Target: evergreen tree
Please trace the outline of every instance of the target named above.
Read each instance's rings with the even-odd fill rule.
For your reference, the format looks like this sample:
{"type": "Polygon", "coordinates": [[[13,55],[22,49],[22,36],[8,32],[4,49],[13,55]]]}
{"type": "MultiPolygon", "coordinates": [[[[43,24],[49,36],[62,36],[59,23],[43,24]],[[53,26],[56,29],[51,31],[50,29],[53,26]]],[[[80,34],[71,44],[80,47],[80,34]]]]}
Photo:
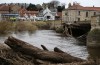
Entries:
{"type": "Polygon", "coordinates": [[[31,2],[27,8],[28,11],[37,11],[38,10],[35,4],[31,4],[31,2]]]}

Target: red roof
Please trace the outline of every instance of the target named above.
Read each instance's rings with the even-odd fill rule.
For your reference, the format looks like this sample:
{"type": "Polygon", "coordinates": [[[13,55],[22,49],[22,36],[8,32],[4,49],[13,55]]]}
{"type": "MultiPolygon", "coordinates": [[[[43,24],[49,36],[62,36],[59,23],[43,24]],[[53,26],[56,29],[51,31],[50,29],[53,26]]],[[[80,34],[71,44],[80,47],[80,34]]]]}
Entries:
{"type": "Polygon", "coordinates": [[[78,4],[79,5],[74,5],[68,8],[68,10],[85,10],[96,11],[100,11],[100,7],[84,7],[78,4]]]}
{"type": "Polygon", "coordinates": [[[40,12],[38,11],[28,11],[24,8],[21,8],[19,11],[20,15],[23,16],[25,15],[23,14],[32,15],[36,15],[40,12]]]}
{"type": "Polygon", "coordinates": [[[38,11],[26,11],[27,14],[38,14],[40,12],[38,11]]]}
{"type": "Polygon", "coordinates": [[[3,5],[0,7],[0,11],[9,11],[9,6],[7,5],[3,5]]]}

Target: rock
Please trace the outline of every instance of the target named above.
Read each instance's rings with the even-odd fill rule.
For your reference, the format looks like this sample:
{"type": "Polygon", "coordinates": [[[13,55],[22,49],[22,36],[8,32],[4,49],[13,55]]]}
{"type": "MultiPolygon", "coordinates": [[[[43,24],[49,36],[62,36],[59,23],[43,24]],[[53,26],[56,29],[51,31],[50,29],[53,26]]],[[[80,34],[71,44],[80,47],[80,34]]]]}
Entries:
{"type": "Polygon", "coordinates": [[[91,55],[89,56],[95,60],[98,60],[96,59],[100,58],[100,52],[99,54],[100,50],[100,29],[98,28],[96,28],[92,30],[88,33],[87,39],[87,43],[88,53],[91,55]]]}
{"type": "Polygon", "coordinates": [[[98,28],[92,30],[88,33],[87,40],[87,47],[96,48],[100,48],[100,29],[98,28]]]}

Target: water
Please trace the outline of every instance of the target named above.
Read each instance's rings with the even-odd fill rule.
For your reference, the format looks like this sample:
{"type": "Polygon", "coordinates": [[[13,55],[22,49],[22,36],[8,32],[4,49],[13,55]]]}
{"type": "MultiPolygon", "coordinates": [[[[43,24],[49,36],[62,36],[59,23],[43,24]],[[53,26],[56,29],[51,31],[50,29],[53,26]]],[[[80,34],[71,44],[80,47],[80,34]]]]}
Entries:
{"type": "MultiPolygon", "coordinates": [[[[77,44],[78,42],[78,41],[71,37],[66,37],[62,36],[59,34],[51,30],[37,30],[36,32],[32,33],[25,32],[21,33],[16,33],[10,34],[13,36],[17,38],[27,42],[31,44],[32,45],[33,45],[42,49],[41,46],[42,45],[46,46],[49,50],[53,51],[54,47],[57,47],[66,52],[72,55],[73,56],[78,57],[84,59],[86,59],[88,57],[88,53],[86,47],[87,46],[81,46],[77,44]]],[[[3,42],[7,37],[8,36],[4,36],[0,37],[0,42],[3,42]]]]}

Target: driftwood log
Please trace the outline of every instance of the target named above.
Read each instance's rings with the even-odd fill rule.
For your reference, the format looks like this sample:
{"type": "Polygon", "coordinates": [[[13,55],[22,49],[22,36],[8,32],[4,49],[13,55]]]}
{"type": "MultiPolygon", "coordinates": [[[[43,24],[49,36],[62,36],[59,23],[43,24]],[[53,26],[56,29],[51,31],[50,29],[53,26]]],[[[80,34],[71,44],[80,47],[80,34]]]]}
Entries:
{"type": "Polygon", "coordinates": [[[25,54],[33,57],[37,59],[44,60],[42,61],[47,61],[57,63],[66,63],[77,62],[81,62],[85,60],[75,57],[74,57],[64,52],[63,53],[59,52],[61,53],[57,52],[49,51],[45,50],[47,51],[43,50],[42,50],[32,45],[30,45],[30,44],[20,40],[13,37],[7,37],[9,38],[5,41],[5,45],[6,44],[10,47],[15,51],[20,52],[23,54],[25,54]]]}

